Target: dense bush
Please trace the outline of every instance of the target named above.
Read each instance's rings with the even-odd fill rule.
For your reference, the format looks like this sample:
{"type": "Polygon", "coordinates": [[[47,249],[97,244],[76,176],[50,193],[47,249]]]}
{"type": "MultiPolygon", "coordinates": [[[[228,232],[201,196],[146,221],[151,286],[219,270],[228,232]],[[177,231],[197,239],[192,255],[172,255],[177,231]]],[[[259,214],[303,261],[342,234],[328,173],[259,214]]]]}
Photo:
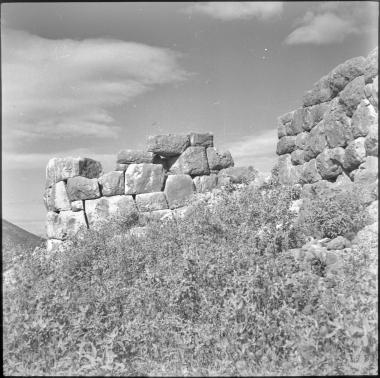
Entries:
{"type": "Polygon", "coordinates": [[[185,220],[170,220],[165,223],[151,222],[147,227],[147,237],[140,238],[128,235],[125,224],[109,223],[99,231],[89,231],[76,237],[68,249],[58,252],[52,259],[44,258],[44,250],[24,258],[16,273],[18,281],[14,289],[4,294],[4,370],[6,374],[21,375],[183,375],[346,374],[351,373],[368,374],[377,372],[377,333],[376,272],[369,270],[377,261],[369,245],[357,255],[346,253],[342,272],[328,280],[314,273],[306,262],[296,260],[289,250],[295,214],[288,210],[295,192],[291,189],[282,187],[273,182],[258,189],[246,186],[238,191],[228,187],[219,194],[215,205],[209,206],[206,200],[200,200],[185,220]]]}

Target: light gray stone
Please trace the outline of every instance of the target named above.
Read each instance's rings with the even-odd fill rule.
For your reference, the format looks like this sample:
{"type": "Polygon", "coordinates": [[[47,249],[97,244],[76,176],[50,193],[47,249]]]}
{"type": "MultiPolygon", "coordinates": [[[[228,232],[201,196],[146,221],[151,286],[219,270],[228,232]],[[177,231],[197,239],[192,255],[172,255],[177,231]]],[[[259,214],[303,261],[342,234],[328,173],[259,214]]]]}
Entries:
{"type": "Polygon", "coordinates": [[[165,193],[161,192],[155,192],[151,193],[145,193],[136,195],[136,203],[137,207],[140,212],[148,212],[157,210],[161,210],[168,209],[168,206],[166,198],[165,193]]]}
{"type": "Polygon", "coordinates": [[[212,191],[213,189],[217,187],[218,176],[216,174],[212,174],[208,176],[198,176],[193,178],[193,181],[197,192],[203,193],[212,191]]]}
{"type": "Polygon", "coordinates": [[[366,211],[368,215],[368,220],[370,224],[378,221],[378,211],[379,207],[378,200],[376,200],[373,202],[368,206],[367,205],[366,211]]]}
{"type": "Polygon", "coordinates": [[[277,148],[276,151],[277,155],[282,155],[287,154],[293,152],[296,148],[296,136],[285,136],[281,138],[280,139],[277,144],[277,148]]]}
{"type": "Polygon", "coordinates": [[[303,131],[304,110],[303,108],[298,108],[300,109],[295,110],[293,114],[293,116],[291,122],[287,123],[285,126],[286,131],[286,135],[291,136],[297,135],[303,131]]]}
{"type": "Polygon", "coordinates": [[[46,227],[47,237],[50,239],[55,239],[64,240],[73,237],[82,228],[87,228],[85,217],[83,211],[74,212],[70,211],[61,211],[60,213],[50,212],[47,213],[47,220],[46,227]]]}
{"type": "Polygon", "coordinates": [[[165,186],[165,191],[164,189],[170,210],[178,207],[184,206],[186,203],[192,196],[194,192],[194,184],[192,179],[190,175],[182,174],[177,175],[172,175],[168,176],[165,186]]]}
{"type": "Polygon", "coordinates": [[[321,103],[316,105],[304,108],[303,115],[303,128],[305,131],[309,131],[321,121],[326,113],[330,106],[330,102],[324,102],[326,103],[321,103]]]}
{"type": "Polygon", "coordinates": [[[120,195],[124,194],[125,189],[124,176],[124,171],[112,171],[105,174],[98,178],[98,181],[100,186],[101,192],[103,196],[109,196],[120,195]]]}
{"type": "Polygon", "coordinates": [[[44,197],[43,197],[46,209],[49,211],[65,211],[71,209],[70,202],[66,190],[66,184],[64,181],[60,181],[47,188],[45,191],[44,197]]]}
{"type": "Polygon", "coordinates": [[[102,222],[113,220],[119,221],[128,220],[126,221],[138,219],[138,212],[135,201],[133,200],[132,196],[126,195],[117,195],[110,197],[104,197],[97,199],[85,201],[85,209],[90,229],[91,228],[96,228],[97,226],[101,226],[102,222]]]}
{"type": "Polygon", "coordinates": [[[162,221],[172,219],[173,215],[173,210],[167,209],[163,209],[165,210],[158,210],[147,212],[141,212],[140,215],[140,219],[144,222],[146,223],[150,221],[162,221]]]}
{"type": "Polygon", "coordinates": [[[46,187],[52,186],[54,183],[68,179],[77,176],[82,176],[90,179],[99,177],[102,172],[102,167],[100,163],[92,159],[79,157],[78,158],[68,157],[66,158],[54,158],[50,159],[47,165],[46,170],[46,187]]]}
{"type": "Polygon", "coordinates": [[[232,183],[231,178],[227,176],[219,176],[218,174],[217,184],[217,188],[222,188],[232,183]]]}
{"type": "Polygon", "coordinates": [[[292,165],[291,161],[291,157],[290,153],[285,155],[281,155],[278,159],[278,168],[279,182],[284,185],[291,185],[299,183],[301,174],[302,166],[296,166],[292,165]]]}
{"type": "Polygon", "coordinates": [[[237,184],[244,183],[242,182],[253,180],[256,175],[256,172],[252,166],[247,166],[249,167],[231,167],[223,169],[219,172],[218,177],[229,177],[231,183],[237,184]]]}
{"type": "Polygon", "coordinates": [[[342,166],[345,153],[344,149],[340,147],[337,147],[333,149],[325,149],[322,153],[317,156],[316,161],[318,171],[323,179],[331,179],[335,178],[342,173],[342,166]]]}
{"type": "Polygon", "coordinates": [[[141,150],[126,149],[119,151],[119,152],[117,156],[117,163],[122,164],[132,164],[153,163],[154,156],[152,152],[141,150]]]}
{"type": "Polygon", "coordinates": [[[303,97],[303,106],[305,107],[314,105],[328,101],[334,97],[334,93],[330,86],[329,76],[328,78],[327,74],[314,84],[312,89],[306,92],[303,97]]]}
{"type": "Polygon", "coordinates": [[[306,148],[308,138],[309,138],[310,133],[308,132],[301,132],[296,136],[296,140],[295,143],[297,148],[303,150],[306,148]]]}
{"type": "Polygon", "coordinates": [[[305,163],[306,162],[305,157],[306,154],[305,151],[297,149],[291,153],[291,162],[295,165],[301,165],[305,163]]]}
{"type": "Polygon", "coordinates": [[[289,127],[292,121],[293,117],[294,111],[291,111],[277,118],[278,134],[278,138],[280,138],[287,135],[286,132],[286,128],[289,127]]]}
{"type": "Polygon", "coordinates": [[[213,147],[213,135],[210,133],[190,133],[190,145],[193,146],[201,146],[206,148],[209,147],[213,147]]]}
{"type": "Polygon", "coordinates": [[[368,134],[365,138],[365,146],[366,154],[372,156],[378,156],[378,124],[373,124],[369,127],[369,131],[368,134]]]}
{"type": "Polygon", "coordinates": [[[317,168],[316,159],[311,159],[311,160],[302,165],[302,170],[300,176],[300,182],[303,183],[313,183],[322,179],[321,175],[319,173],[317,168]]]}
{"type": "Polygon", "coordinates": [[[83,200],[79,200],[75,201],[72,201],[71,204],[71,211],[75,212],[84,210],[83,204],[83,200]]]}
{"type": "Polygon", "coordinates": [[[183,152],[170,168],[169,172],[173,174],[187,174],[193,176],[208,175],[210,171],[205,147],[195,146],[190,146],[183,152]]]}
{"type": "Polygon", "coordinates": [[[166,157],[174,156],[179,155],[190,145],[190,140],[188,135],[179,135],[169,134],[166,135],[149,136],[147,142],[148,146],[147,150],[156,154],[166,157]]]}
{"type": "Polygon", "coordinates": [[[206,149],[207,158],[210,171],[211,170],[216,170],[218,171],[225,168],[232,167],[234,166],[234,162],[230,152],[226,151],[222,152],[212,147],[210,147],[206,149]]]}
{"type": "Polygon", "coordinates": [[[366,157],[365,144],[365,138],[359,137],[348,144],[347,148],[345,149],[345,153],[344,157],[343,166],[346,171],[351,171],[355,169],[362,163],[363,163],[366,157]]]}
{"type": "Polygon", "coordinates": [[[125,194],[139,194],[144,193],[157,192],[162,190],[164,185],[165,175],[164,169],[162,165],[158,164],[153,164],[145,163],[143,164],[131,164],[127,169],[125,173],[125,194]]]}
{"type": "Polygon", "coordinates": [[[349,83],[340,94],[339,102],[343,104],[346,111],[347,115],[351,117],[360,103],[362,99],[366,98],[364,90],[365,86],[364,76],[359,76],[349,83]]]}
{"type": "Polygon", "coordinates": [[[363,99],[355,111],[352,117],[352,124],[353,136],[354,138],[361,137],[365,137],[368,133],[370,126],[378,124],[378,115],[374,107],[370,103],[367,99],[363,99]]]}
{"type": "Polygon", "coordinates": [[[369,185],[375,183],[378,177],[378,158],[373,156],[368,156],[365,161],[360,165],[358,169],[353,176],[354,183],[358,183],[364,185],[369,185]]]}
{"type": "Polygon", "coordinates": [[[374,82],[366,84],[364,91],[367,98],[372,105],[377,109],[378,107],[378,76],[376,76],[373,81],[374,82]]]}
{"type": "Polygon", "coordinates": [[[63,240],[55,239],[47,239],[46,244],[46,251],[49,253],[53,253],[58,251],[62,251],[64,247],[65,243],[63,240]]]}
{"type": "Polygon", "coordinates": [[[130,164],[122,164],[116,163],[115,170],[116,171],[121,171],[125,172],[129,165],[130,164]]]}
{"type": "Polygon", "coordinates": [[[327,143],[325,131],[325,126],[324,121],[322,121],[312,129],[309,135],[305,136],[304,149],[305,153],[304,157],[305,161],[309,161],[311,159],[316,157],[320,153],[327,147],[327,143]]]}
{"type": "Polygon", "coordinates": [[[371,51],[371,52],[366,59],[364,66],[364,72],[365,82],[367,83],[372,81],[374,77],[378,76],[378,47],[375,48],[375,49],[371,51]]]}
{"type": "Polygon", "coordinates": [[[345,238],[342,236],[337,236],[337,237],[333,239],[329,242],[327,244],[327,250],[341,250],[347,247],[350,247],[351,245],[350,241],[345,238]]]}
{"type": "Polygon", "coordinates": [[[91,199],[99,198],[100,196],[98,181],[96,178],[92,179],[80,176],[69,178],[67,182],[67,186],[66,190],[67,190],[68,197],[71,201],[91,199]]]}

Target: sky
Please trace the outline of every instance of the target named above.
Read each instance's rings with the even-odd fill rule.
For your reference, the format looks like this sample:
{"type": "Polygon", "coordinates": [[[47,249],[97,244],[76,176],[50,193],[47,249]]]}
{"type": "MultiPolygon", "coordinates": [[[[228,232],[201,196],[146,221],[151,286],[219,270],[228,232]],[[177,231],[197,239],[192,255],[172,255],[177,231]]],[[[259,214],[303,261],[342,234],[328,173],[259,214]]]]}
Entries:
{"type": "Polygon", "coordinates": [[[267,174],[276,161],[277,117],[302,105],[302,96],[317,80],[339,64],[352,57],[365,56],[378,44],[378,2],[335,2],[165,2],[9,3],[1,4],[2,147],[2,217],[33,233],[44,236],[46,213],[42,198],[44,190],[46,164],[51,157],[83,156],[100,161],[105,172],[115,169],[117,151],[124,149],[143,149],[148,135],[175,133],[183,134],[193,131],[213,133],[216,148],[231,151],[236,166],[250,165],[267,174]]]}

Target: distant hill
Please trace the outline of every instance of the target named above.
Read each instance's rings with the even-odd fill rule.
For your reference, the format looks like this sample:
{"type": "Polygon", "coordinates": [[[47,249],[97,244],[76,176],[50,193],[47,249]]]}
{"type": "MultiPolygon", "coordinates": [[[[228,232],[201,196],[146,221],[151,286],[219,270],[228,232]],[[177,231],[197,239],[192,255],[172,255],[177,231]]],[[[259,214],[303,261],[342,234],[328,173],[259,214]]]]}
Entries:
{"type": "Polygon", "coordinates": [[[11,262],[15,256],[23,253],[28,250],[33,250],[37,246],[41,245],[46,239],[40,237],[25,230],[3,219],[2,222],[2,247],[3,269],[8,267],[11,262]]]}

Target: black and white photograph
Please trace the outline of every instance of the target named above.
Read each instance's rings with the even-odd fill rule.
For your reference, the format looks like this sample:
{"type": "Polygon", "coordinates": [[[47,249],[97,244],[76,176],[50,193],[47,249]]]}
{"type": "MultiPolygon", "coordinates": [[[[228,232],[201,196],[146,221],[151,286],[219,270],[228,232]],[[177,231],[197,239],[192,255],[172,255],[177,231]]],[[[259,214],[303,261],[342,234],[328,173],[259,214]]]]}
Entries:
{"type": "Polygon", "coordinates": [[[378,61],[379,1],[246,1],[144,2],[136,1],[34,2],[2,1],[1,5],[2,297],[3,375],[8,376],[326,376],[378,375],[378,61]]]}

